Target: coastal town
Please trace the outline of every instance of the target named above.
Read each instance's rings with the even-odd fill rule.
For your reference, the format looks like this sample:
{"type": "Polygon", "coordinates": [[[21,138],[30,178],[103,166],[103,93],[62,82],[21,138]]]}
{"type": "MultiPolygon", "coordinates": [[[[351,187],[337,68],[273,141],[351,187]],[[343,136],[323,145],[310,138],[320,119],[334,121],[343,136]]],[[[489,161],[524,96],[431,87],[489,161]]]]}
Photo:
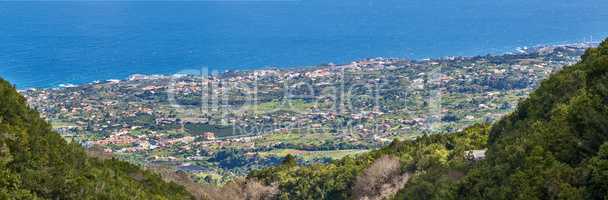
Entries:
{"type": "Polygon", "coordinates": [[[251,170],[276,164],[287,154],[295,155],[302,163],[328,162],[334,159],[367,151],[389,143],[395,139],[410,139],[425,134],[438,134],[454,132],[476,123],[490,123],[513,110],[519,101],[539,86],[539,82],[564,66],[576,63],[586,48],[594,44],[576,44],[519,49],[517,52],[501,55],[414,60],[383,58],[368,59],[345,64],[331,64],[302,68],[268,68],[259,70],[214,72],[208,69],[198,69],[172,75],[133,75],[124,80],[97,81],[93,83],[44,89],[28,89],[20,91],[28,100],[30,106],[38,110],[66,140],[78,143],[89,149],[114,156],[137,164],[165,166],[189,173],[200,182],[221,184],[233,177],[245,174],[251,170]]]}

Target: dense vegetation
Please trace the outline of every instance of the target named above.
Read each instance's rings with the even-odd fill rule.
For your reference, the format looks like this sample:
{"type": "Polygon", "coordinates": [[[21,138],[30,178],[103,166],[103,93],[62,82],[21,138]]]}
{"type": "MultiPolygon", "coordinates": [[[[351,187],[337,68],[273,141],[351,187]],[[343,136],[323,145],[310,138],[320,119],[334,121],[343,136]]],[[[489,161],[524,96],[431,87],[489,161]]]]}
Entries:
{"type": "Polygon", "coordinates": [[[597,199],[608,198],[608,73],[608,40],[600,44],[599,48],[589,49],[578,64],[567,67],[547,80],[526,100],[517,107],[516,111],[495,124],[490,133],[488,159],[472,170],[463,181],[460,190],[461,197],[471,199],[597,199]]]}
{"type": "MultiPolygon", "coordinates": [[[[251,172],[250,178],[259,180],[269,185],[278,184],[280,190],[279,199],[349,199],[359,193],[366,195],[379,194],[394,188],[378,188],[374,190],[361,192],[374,186],[367,181],[372,180],[381,185],[400,181],[393,178],[404,179],[410,178],[410,174],[415,174],[410,181],[415,183],[418,178],[427,174],[438,177],[431,177],[443,180],[443,185],[447,187],[454,182],[448,175],[456,176],[460,174],[464,174],[472,163],[465,159],[465,149],[483,149],[487,143],[488,127],[484,125],[476,125],[456,134],[426,135],[412,141],[395,141],[385,148],[355,157],[347,157],[329,164],[319,164],[308,166],[299,166],[292,162],[288,162],[273,168],[251,172]],[[398,160],[398,171],[390,167],[391,160],[398,160]],[[373,173],[385,173],[386,169],[390,172],[386,175],[376,175],[373,173]]],[[[436,190],[442,189],[435,186],[427,189],[436,190]]]]}
{"type": "Polygon", "coordinates": [[[67,142],[56,133],[52,131],[50,125],[40,118],[37,112],[27,107],[25,99],[7,82],[0,79],[0,199],[127,199],[192,199],[191,195],[181,186],[171,183],[164,182],[159,175],[139,169],[139,167],[120,161],[112,159],[104,160],[88,157],[86,152],[77,144],[67,142]]]}
{"type": "Polygon", "coordinates": [[[413,141],[395,141],[390,146],[354,158],[350,157],[325,165],[299,166],[290,161],[276,167],[252,172],[248,178],[261,181],[267,185],[276,185],[280,191],[275,197],[282,199],[480,199],[608,199],[608,39],[597,48],[589,49],[578,64],[566,67],[543,82],[540,87],[518,106],[515,111],[492,126],[476,125],[456,134],[423,136],[413,141]],[[475,161],[465,155],[465,151],[487,149],[485,160],[475,161]]]}

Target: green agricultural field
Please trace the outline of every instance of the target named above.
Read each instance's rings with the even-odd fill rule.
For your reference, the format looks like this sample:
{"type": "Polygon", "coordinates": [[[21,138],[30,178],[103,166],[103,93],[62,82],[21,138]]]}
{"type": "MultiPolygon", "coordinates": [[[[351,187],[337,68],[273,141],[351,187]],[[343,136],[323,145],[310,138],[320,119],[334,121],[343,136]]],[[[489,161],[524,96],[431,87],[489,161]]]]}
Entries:
{"type": "Polygon", "coordinates": [[[270,145],[278,143],[287,143],[297,145],[318,145],[322,144],[327,140],[335,140],[335,136],[329,133],[315,133],[303,134],[291,132],[289,133],[277,133],[269,134],[255,141],[257,145],[263,146],[266,145],[270,145]]]}
{"type": "Polygon", "coordinates": [[[370,150],[340,150],[318,151],[308,151],[292,149],[277,149],[271,151],[258,153],[262,156],[269,156],[284,157],[288,155],[301,156],[305,160],[321,159],[323,158],[340,159],[346,156],[360,154],[366,152],[370,150]]]}
{"type": "Polygon", "coordinates": [[[69,122],[58,120],[50,120],[49,122],[52,126],[52,127],[56,129],[63,128],[75,127],[79,125],[76,124],[71,122],[69,122]]]}
{"type": "Polygon", "coordinates": [[[248,112],[256,114],[270,113],[280,111],[297,112],[301,113],[302,112],[309,112],[314,106],[314,104],[306,102],[300,99],[296,100],[279,101],[277,100],[261,103],[253,105],[245,105],[240,108],[240,112],[248,112]]]}

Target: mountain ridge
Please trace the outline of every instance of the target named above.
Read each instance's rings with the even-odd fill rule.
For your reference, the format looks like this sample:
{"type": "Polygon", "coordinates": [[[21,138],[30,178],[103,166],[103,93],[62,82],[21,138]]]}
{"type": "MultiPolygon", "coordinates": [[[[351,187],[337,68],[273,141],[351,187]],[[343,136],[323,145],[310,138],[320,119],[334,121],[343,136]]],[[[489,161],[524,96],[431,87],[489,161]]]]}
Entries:
{"type": "Polygon", "coordinates": [[[51,126],[41,118],[37,112],[27,106],[26,100],[6,81],[0,78],[0,137],[0,180],[0,199],[190,199],[194,198],[182,187],[176,184],[163,182],[159,175],[141,169],[137,166],[121,161],[110,159],[105,160],[88,157],[84,149],[78,144],[66,142],[60,135],[51,130],[51,126]]]}

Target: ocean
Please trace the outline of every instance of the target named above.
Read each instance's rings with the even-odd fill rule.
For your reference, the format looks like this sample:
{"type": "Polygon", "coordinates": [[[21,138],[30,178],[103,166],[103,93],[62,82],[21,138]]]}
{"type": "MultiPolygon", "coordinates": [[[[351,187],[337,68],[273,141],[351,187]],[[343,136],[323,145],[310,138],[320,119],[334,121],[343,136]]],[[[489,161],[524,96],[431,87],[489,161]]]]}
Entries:
{"type": "Polygon", "coordinates": [[[111,2],[85,1],[62,2],[54,1],[24,2],[0,2],[0,76],[16,84],[18,88],[41,87],[55,87],[61,84],[78,84],[107,79],[121,79],[133,74],[172,74],[183,70],[207,68],[214,70],[307,66],[328,63],[346,63],[357,60],[376,57],[391,57],[413,59],[450,56],[466,56],[503,53],[517,47],[591,41],[598,41],[608,36],[608,3],[604,0],[434,0],[430,1],[398,0],[229,0],[207,0],[203,1],[174,2],[116,1],[111,2]]]}

